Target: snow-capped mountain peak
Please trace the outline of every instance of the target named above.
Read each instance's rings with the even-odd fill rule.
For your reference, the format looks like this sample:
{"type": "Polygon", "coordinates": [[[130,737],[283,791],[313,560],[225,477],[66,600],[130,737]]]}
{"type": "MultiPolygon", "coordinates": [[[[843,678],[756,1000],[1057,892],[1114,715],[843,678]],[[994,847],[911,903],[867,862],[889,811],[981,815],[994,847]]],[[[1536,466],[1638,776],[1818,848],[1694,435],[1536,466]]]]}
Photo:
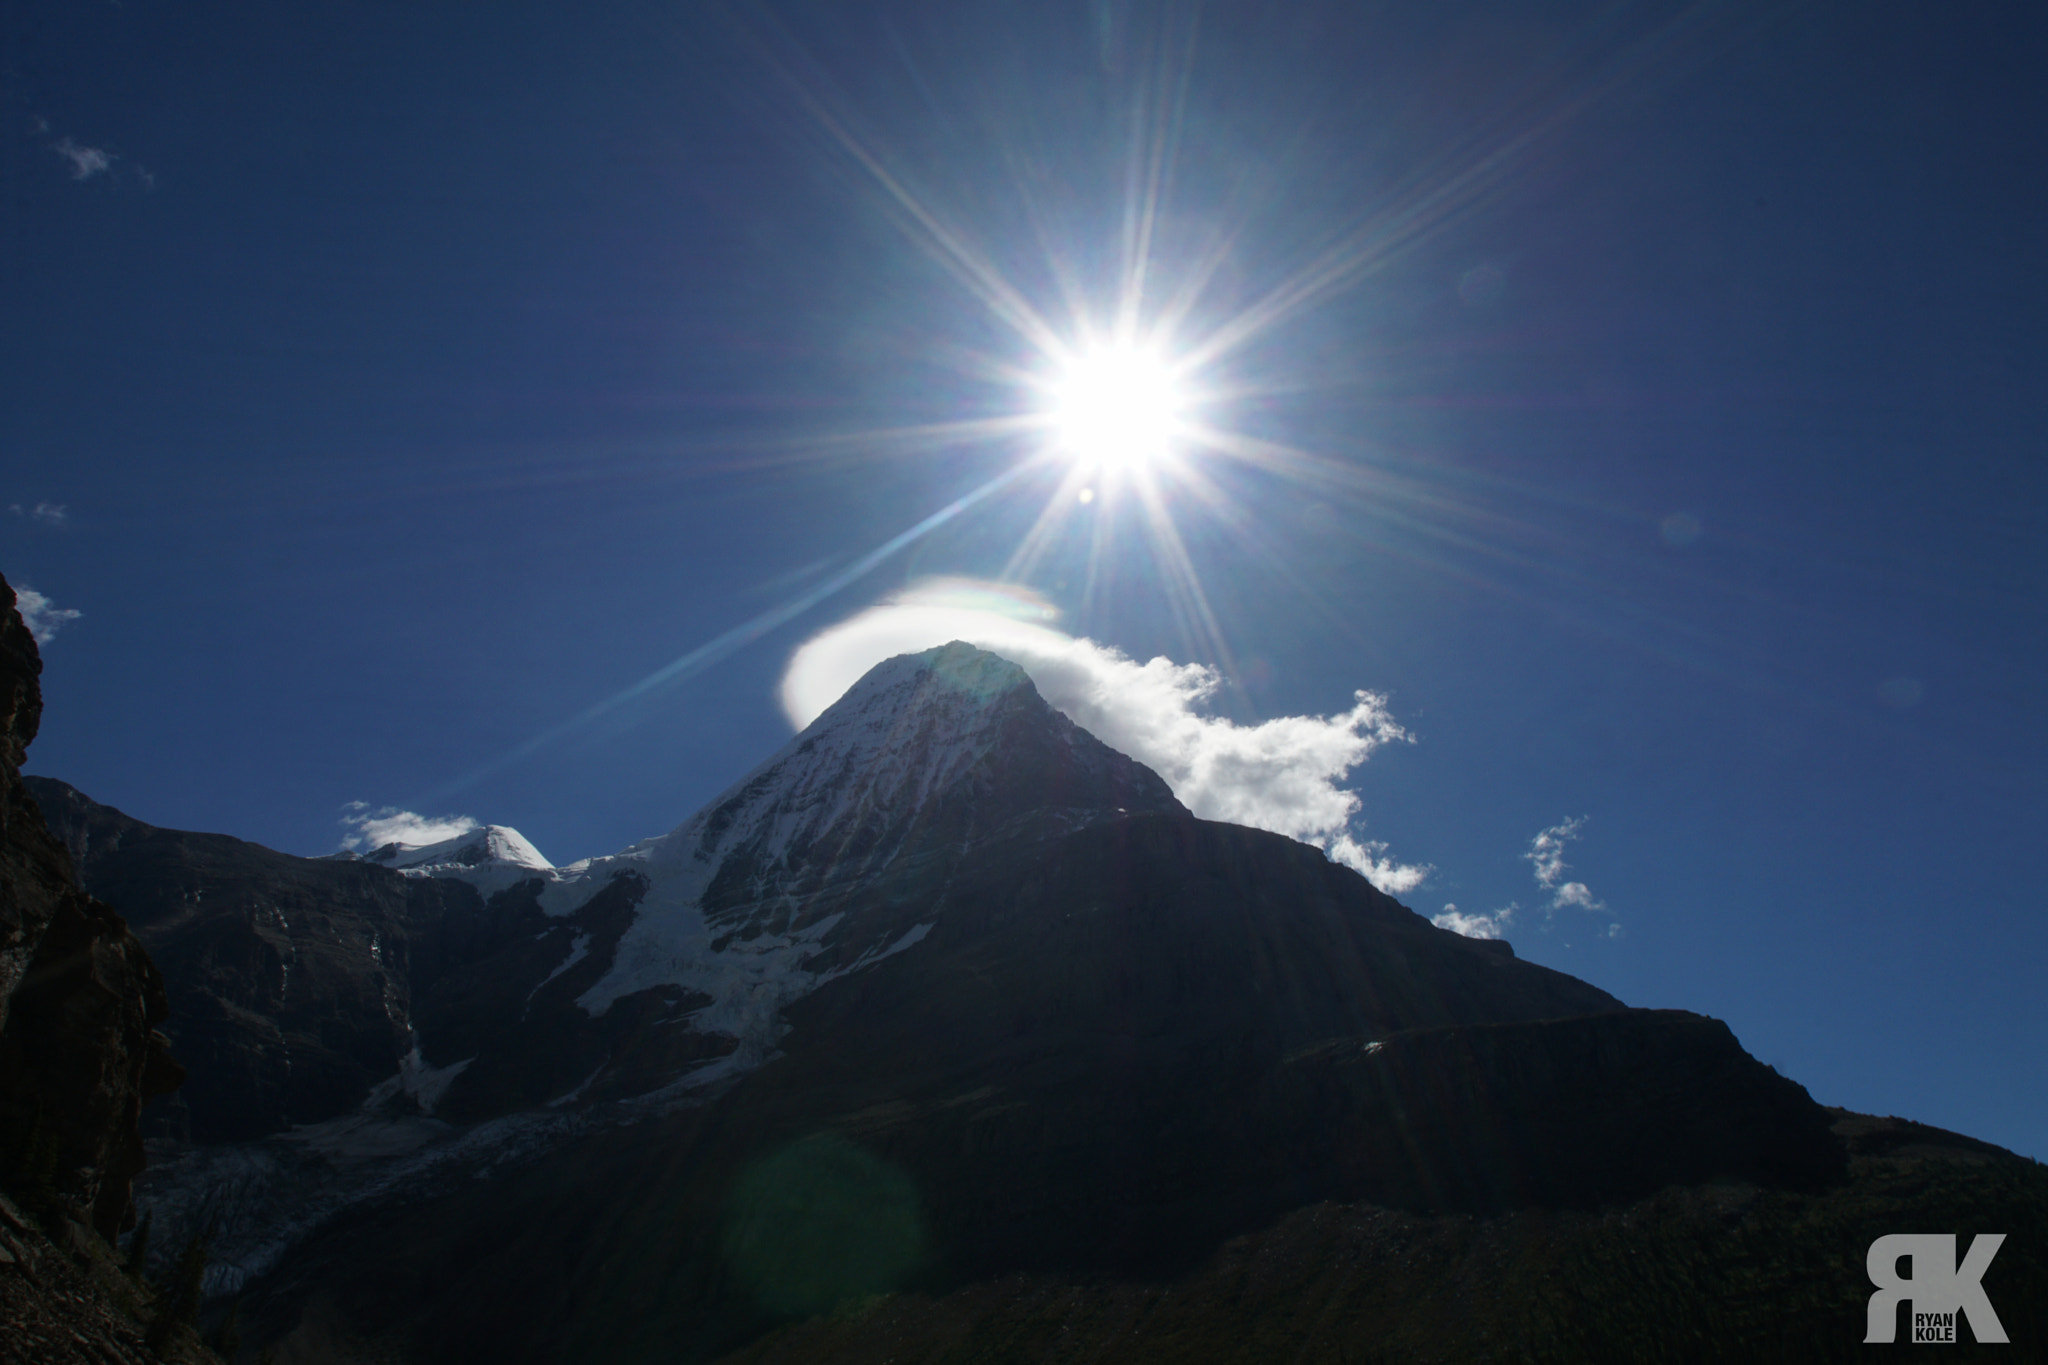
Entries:
{"type": "Polygon", "coordinates": [[[637,845],[626,853],[659,864],[688,860],[717,863],[743,852],[755,866],[793,871],[821,862],[843,869],[850,854],[861,866],[889,857],[930,818],[933,798],[968,783],[968,793],[1013,815],[1015,806],[1090,808],[1097,818],[1124,809],[1180,809],[1162,779],[1097,742],[1044,702],[1023,668],[974,646],[958,643],[883,661],[776,754],[670,834],[637,845]],[[1007,771],[1029,765],[1066,770],[1048,789],[1006,792],[1004,777],[1055,775],[1007,771]]]}
{"type": "Polygon", "coordinates": [[[536,847],[515,829],[497,825],[481,825],[451,839],[421,845],[390,842],[361,856],[362,860],[385,866],[409,876],[429,876],[467,881],[486,897],[535,877],[548,878],[555,869],[536,847]]]}
{"type": "Polygon", "coordinates": [[[676,829],[614,855],[556,873],[540,899],[548,914],[574,915],[620,875],[644,881],[645,890],[602,975],[576,997],[582,1009],[599,1016],[620,999],[656,987],[677,987],[712,998],[693,1018],[697,1028],[741,1039],[730,1066],[757,1064],[773,1047],[782,1006],[833,977],[915,945],[934,926],[925,907],[906,905],[887,915],[848,913],[848,897],[881,869],[928,857],[952,858],[984,839],[1040,831],[1047,836],[1137,811],[1185,812],[1161,777],[1104,745],[1046,703],[1021,667],[969,644],[955,643],[880,663],[786,746],[676,829]],[[820,957],[840,964],[825,972],[805,965],[820,957]]]}
{"type": "Polygon", "coordinates": [[[553,865],[518,831],[504,826],[484,824],[453,838],[423,845],[394,842],[385,844],[363,856],[365,860],[400,870],[451,865],[467,867],[500,864],[540,871],[552,870],[553,865]]]}

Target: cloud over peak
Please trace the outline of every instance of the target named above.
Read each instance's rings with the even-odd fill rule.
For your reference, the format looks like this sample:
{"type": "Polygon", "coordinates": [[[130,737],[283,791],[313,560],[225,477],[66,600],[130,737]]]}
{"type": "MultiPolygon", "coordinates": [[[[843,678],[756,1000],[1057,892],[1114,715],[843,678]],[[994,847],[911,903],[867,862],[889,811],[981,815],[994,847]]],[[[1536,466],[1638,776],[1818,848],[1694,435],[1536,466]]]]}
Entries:
{"type": "Polygon", "coordinates": [[[350,802],[339,823],[351,831],[340,842],[344,849],[376,849],[390,843],[418,847],[450,840],[477,828],[479,822],[468,816],[425,817],[390,805],[372,810],[365,801],[350,802]]]}
{"type": "Polygon", "coordinates": [[[1341,781],[1381,745],[1409,740],[1378,693],[1356,691],[1349,709],[1325,716],[1286,716],[1246,725],[1204,711],[1224,681],[1215,668],[1157,657],[1142,663],[1109,646],[1052,629],[1056,613],[1042,598],[1015,586],[948,578],[920,584],[807,640],[791,657],[779,694],[790,723],[802,729],[877,662],[960,639],[1000,654],[1025,668],[1044,699],[1105,743],[1156,770],[1195,815],[1279,832],[1321,848],[1392,894],[1418,886],[1432,869],[1394,861],[1383,843],[1361,840],[1351,828],[1363,802],[1341,781]]]}

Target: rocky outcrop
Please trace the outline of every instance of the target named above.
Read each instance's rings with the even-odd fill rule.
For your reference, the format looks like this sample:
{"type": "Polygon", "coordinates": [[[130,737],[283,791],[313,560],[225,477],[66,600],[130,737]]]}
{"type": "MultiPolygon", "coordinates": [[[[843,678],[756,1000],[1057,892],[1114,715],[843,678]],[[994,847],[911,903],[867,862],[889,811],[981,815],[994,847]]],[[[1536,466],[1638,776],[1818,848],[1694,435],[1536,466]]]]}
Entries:
{"type": "Polygon", "coordinates": [[[35,641],[13,605],[12,588],[7,588],[7,608],[0,612],[0,1030],[5,1028],[13,996],[61,900],[74,889],[70,866],[61,845],[51,837],[31,795],[22,785],[19,769],[38,730],[43,709],[39,683],[42,665],[35,641]]]}
{"type": "Polygon", "coordinates": [[[162,1365],[166,1362],[217,1365],[218,1358],[203,1349],[188,1328],[174,1334],[161,1352],[151,1350],[145,1339],[150,1308],[144,1288],[117,1268],[107,1247],[90,1245],[91,1235],[71,1223],[48,1230],[7,1197],[0,1194],[0,1359],[46,1365],[162,1365]]]}
{"type": "Polygon", "coordinates": [[[33,1203],[55,1199],[111,1239],[133,1222],[131,1182],[145,1163],[139,1119],[146,1100],[174,1089],[183,1077],[157,1027],[169,1013],[163,978],[118,913],[78,889],[66,848],[51,835],[18,770],[40,719],[39,655],[8,590],[8,609],[0,623],[0,700],[6,707],[4,744],[0,744],[0,935],[0,1122],[9,1184],[33,1203]]]}

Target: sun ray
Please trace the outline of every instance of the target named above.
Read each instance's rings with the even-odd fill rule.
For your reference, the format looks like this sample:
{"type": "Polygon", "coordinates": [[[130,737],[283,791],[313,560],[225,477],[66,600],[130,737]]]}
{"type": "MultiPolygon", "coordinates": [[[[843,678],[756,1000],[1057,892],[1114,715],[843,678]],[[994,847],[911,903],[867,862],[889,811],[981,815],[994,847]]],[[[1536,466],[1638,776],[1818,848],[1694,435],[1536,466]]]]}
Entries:
{"type": "Polygon", "coordinates": [[[1532,149],[1561,131],[1588,110],[1613,99],[1624,86],[1648,80],[1660,58],[1669,63],[1688,53],[1679,40],[1698,29],[1717,6],[1701,2],[1680,13],[1636,46],[1601,79],[1588,82],[1575,94],[1552,101],[1548,108],[1504,110],[1492,127],[1445,151],[1339,239],[1189,349],[1189,363],[1204,367],[1290,318],[1352,288],[1423,242],[1524,168],[1532,149]]]}
{"type": "Polygon", "coordinates": [[[1573,53],[1557,57],[1518,100],[1382,194],[1344,228],[1226,316],[1191,327],[1253,223],[1247,208],[1212,223],[1169,262],[1160,253],[1183,150],[1199,27],[1192,13],[1176,12],[1146,47],[1122,111],[1121,213],[1113,230],[1114,267],[1070,243],[1060,228],[1057,184],[1024,147],[1004,147],[1002,156],[1056,296],[1050,312],[996,264],[998,256],[949,217],[859,122],[845,102],[796,55],[768,60],[804,113],[862,173],[905,238],[1023,343],[1019,357],[933,343],[929,358],[1023,396],[1022,410],[1006,415],[808,439],[757,459],[827,459],[1016,441],[1031,448],[1008,463],[1012,475],[1063,462],[1046,500],[1005,558],[1002,578],[1019,582],[1042,572],[1085,520],[1081,610],[1092,614],[1139,562],[1125,538],[1137,531],[1148,577],[1194,652],[1234,672],[1232,653],[1174,505],[1220,531],[1312,599],[1281,543],[1246,516],[1243,501],[1201,466],[1206,460],[1364,509],[1393,529],[1415,532],[1405,553],[1426,542],[1504,565],[1526,554],[1526,533],[1425,475],[1396,473],[1385,460],[1319,453],[1233,429],[1229,408],[1317,386],[1307,377],[1293,388],[1231,378],[1229,362],[1251,344],[1407,257],[1516,176],[1532,172],[1538,145],[1680,48],[1677,39],[1712,5],[1703,3],[1670,20],[1594,79],[1569,69],[1573,53]]]}
{"type": "Polygon", "coordinates": [[[1175,45],[1170,34],[1162,38],[1150,81],[1133,93],[1132,135],[1126,164],[1127,185],[1124,221],[1123,272],[1117,308],[1117,332],[1124,336],[1137,336],[1143,322],[1144,304],[1159,218],[1176,156],[1185,109],[1199,19],[1197,14],[1191,16],[1175,68],[1175,45]]]}
{"type": "Polygon", "coordinates": [[[1227,675],[1235,675],[1234,656],[1213,612],[1195,566],[1154,477],[1147,473],[1136,482],[1156,560],[1163,569],[1171,607],[1190,641],[1196,646],[1196,656],[1214,659],[1227,675]]]}
{"type": "Polygon", "coordinates": [[[1089,471],[1082,466],[1069,464],[1054,492],[1009,557],[998,576],[1005,582],[1026,581],[1055,542],[1081,502],[1080,494],[1087,485],[1089,471]]]}
{"type": "Polygon", "coordinates": [[[687,652],[647,676],[522,743],[448,784],[413,799],[419,806],[434,805],[571,734],[661,686],[695,675],[864,577],[887,560],[1016,481],[1030,465],[1018,463],[938,509],[816,585],[687,652]]]}
{"type": "Polygon", "coordinates": [[[867,173],[886,199],[915,228],[905,235],[1026,341],[1045,354],[1057,354],[1061,344],[1058,332],[984,254],[909,186],[904,178],[891,168],[883,154],[854,132],[854,116],[835,107],[819,74],[810,86],[798,77],[791,62],[782,59],[754,34],[756,51],[820,128],[867,173]]]}

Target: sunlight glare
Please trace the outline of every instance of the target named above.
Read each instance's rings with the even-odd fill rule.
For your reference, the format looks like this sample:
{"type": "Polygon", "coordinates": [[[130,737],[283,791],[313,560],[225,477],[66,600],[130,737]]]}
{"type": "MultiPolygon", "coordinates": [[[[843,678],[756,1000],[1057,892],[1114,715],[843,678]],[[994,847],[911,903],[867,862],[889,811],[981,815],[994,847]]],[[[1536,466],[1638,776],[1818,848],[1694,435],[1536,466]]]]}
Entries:
{"type": "Polygon", "coordinates": [[[1173,369],[1155,352],[1129,343],[1094,348],[1071,357],[1053,391],[1052,416],[1060,445],[1079,465],[1109,469],[1137,469],[1169,456],[1179,430],[1184,398],[1173,369]]]}

